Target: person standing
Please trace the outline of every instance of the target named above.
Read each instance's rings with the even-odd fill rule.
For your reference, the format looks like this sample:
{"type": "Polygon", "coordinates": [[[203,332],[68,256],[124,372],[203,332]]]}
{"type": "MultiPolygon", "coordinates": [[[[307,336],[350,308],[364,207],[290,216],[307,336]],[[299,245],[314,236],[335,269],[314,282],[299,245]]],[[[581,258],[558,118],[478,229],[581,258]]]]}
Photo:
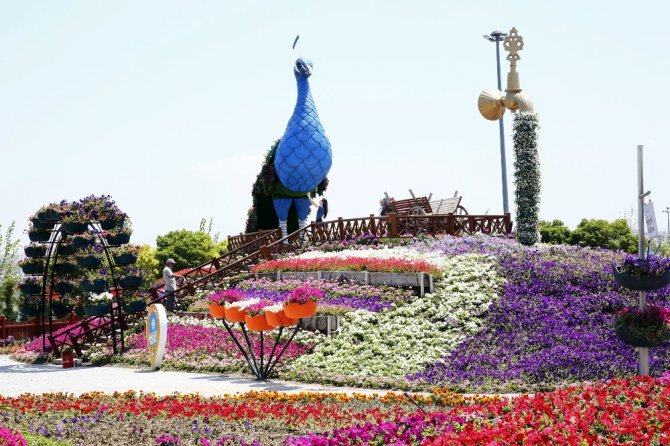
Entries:
{"type": "Polygon", "coordinates": [[[307,195],[310,200],[311,204],[317,208],[316,218],[315,222],[323,222],[323,219],[327,217],[328,211],[328,204],[327,200],[323,197],[317,202],[311,196],[307,195]]]}
{"type": "Polygon", "coordinates": [[[164,294],[168,295],[167,300],[166,307],[167,311],[171,311],[172,312],[176,310],[176,301],[177,293],[175,293],[177,285],[177,278],[182,279],[182,284],[185,277],[174,274],[172,269],[176,262],[173,258],[168,258],[166,262],[165,266],[162,272],[164,285],[164,294]]]}

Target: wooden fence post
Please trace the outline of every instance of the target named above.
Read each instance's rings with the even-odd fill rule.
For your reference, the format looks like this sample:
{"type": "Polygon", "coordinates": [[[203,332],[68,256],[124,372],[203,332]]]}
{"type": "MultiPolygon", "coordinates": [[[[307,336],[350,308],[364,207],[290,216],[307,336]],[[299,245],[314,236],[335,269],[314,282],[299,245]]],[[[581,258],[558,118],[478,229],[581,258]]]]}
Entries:
{"type": "Polygon", "coordinates": [[[390,227],[389,230],[390,230],[390,234],[389,234],[391,238],[397,238],[398,236],[398,221],[397,214],[395,213],[389,213],[387,216],[390,227]]]}
{"type": "Polygon", "coordinates": [[[261,246],[260,250],[261,254],[265,260],[272,260],[273,258],[269,248],[267,245],[263,245],[265,246],[261,246]]]}
{"type": "Polygon", "coordinates": [[[74,311],[73,310],[70,314],[70,323],[72,323],[76,322],[77,318],[77,317],[74,311]]]}
{"type": "Polygon", "coordinates": [[[447,221],[447,234],[452,236],[456,235],[455,232],[455,217],[453,213],[452,214],[448,214],[447,221]]]}
{"type": "Polygon", "coordinates": [[[370,218],[369,229],[370,233],[376,235],[376,228],[374,214],[370,214],[370,218]]]}
{"type": "Polygon", "coordinates": [[[2,339],[6,339],[7,337],[7,325],[6,327],[7,322],[6,318],[4,315],[0,317],[1,332],[0,337],[2,339]]]}
{"type": "Polygon", "coordinates": [[[338,230],[340,234],[340,239],[343,240],[345,239],[344,228],[343,219],[342,217],[338,217],[338,230]]]}
{"type": "Polygon", "coordinates": [[[509,213],[505,213],[503,218],[504,222],[504,228],[506,235],[507,235],[511,234],[512,230],[511,214],[509,213]]]}

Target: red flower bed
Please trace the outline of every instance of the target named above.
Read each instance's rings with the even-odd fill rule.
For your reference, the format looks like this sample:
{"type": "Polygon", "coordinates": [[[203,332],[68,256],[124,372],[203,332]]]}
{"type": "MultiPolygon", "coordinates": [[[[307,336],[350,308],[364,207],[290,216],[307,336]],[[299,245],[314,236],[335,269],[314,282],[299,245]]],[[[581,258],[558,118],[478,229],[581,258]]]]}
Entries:
{"type": "Polygon", "coordinates": [[[294,258],[268,261],[252,267],[251,272],[260,273],[283,271],[361,271],[386,272],[399,272],[404,273],[423,272],[433,274],[439,273],[437,268],[428,262],[420,260],[413,260],[394,258],[376,258],[350,257],[344,258],[332,257],[330,258],[298,259],[294,258]]]}

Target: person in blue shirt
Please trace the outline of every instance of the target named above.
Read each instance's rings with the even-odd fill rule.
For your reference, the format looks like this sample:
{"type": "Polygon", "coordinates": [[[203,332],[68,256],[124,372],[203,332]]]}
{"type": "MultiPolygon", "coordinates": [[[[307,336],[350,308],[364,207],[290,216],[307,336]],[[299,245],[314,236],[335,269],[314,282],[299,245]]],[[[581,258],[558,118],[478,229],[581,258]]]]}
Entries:
{"type": "Polygon", "coordinates": [[[328,211],[328,204],[327,200],[323,196],[317,203],[312,197],[308,195],[312,205],[317,207],[316,222],[323,222],[323,219],[327,217],[328,211]]]}

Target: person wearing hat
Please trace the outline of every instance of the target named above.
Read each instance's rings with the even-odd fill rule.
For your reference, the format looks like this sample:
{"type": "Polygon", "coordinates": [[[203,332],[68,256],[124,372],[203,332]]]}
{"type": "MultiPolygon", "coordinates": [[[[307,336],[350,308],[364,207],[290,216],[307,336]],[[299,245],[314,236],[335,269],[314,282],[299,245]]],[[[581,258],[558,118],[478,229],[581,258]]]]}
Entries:
{"type": "Polygon", "coordinates": [[[169,294],[167,301],[166,309],[169,311],[176,311],[176,301],[177,293],[173,293],[176,289],[176,278],[181,278],[182,280],[186,279],[182,276],[180,276],[173,273],[172,268],[176,263],[174,259],[168,258],[166,262],[165,267],[162,272],[164,285],[164,294],[169,294]]]}

